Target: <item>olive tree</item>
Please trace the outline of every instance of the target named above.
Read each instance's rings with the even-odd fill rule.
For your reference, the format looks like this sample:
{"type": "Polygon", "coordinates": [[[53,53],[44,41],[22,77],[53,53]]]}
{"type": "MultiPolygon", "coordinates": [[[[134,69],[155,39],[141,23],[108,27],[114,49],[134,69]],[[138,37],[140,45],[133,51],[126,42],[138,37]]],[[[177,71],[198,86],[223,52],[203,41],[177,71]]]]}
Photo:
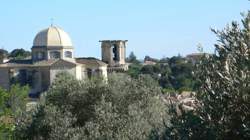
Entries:
{"type": "Polygon", "coordinates": [[[247,13],[242,21],[242,26],[235,22],[233,22],[221,31],[217,30],[212,30],[218,37],[218,43],[215,45],[216,53],[212,55],[206,55],[195,71],[195,74],[200,83],[200,87],[197,92],[197,99],[199,102],[197,110],[172,119],[173,126],[171,130],[173,135],[177,139],[249,139],[250,137],[250,84],[250,12],[247,13]]]}
{"type": "Polygon", "coordinates": [[[112,74],[109,76],[108,83],[100,79],[95,79],[88,81],[80,81],[65,73],[61,73],[56,79],[48,91],[43,96],[36,110],[21,121],[16,127],[17,127],[15,135],[17,139],[89,139],[136,139],[161,138],[164,127],[163,123],[168,124],[169,120],[167,113],[167,107],[160,98],[161,93],[161,89],[153,79],[147,76],[139,76],[138,79],[134,79],[124,74],[112,74]]]}
{"type": "Polygon", "coordinates": [[[13,135],[13,131],[15,130],[15,123],[18,123],[20,119],[24,115],[26,108],[26,104],[28,100],[28,96],[29,88],[28,86],[24,86],[22,87],[19,85],[12,85],[9,90],[2,89],[0,86],[0,139],[12,139],[13,135]]]}

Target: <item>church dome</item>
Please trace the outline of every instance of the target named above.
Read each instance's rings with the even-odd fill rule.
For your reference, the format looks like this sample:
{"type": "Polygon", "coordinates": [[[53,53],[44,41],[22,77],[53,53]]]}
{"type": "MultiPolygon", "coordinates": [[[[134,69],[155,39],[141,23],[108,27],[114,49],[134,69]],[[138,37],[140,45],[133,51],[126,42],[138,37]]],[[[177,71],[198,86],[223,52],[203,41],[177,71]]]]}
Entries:
{"type": "Polygon", "coordinates": [[[34,40],[33,43],[33,47],[42,47],[40,46],[49,47],[73,47],[71,40],[68,34],[60,28],[58,27],[52,26],[48,28],[41,31],[36,35],[34,40]]]}

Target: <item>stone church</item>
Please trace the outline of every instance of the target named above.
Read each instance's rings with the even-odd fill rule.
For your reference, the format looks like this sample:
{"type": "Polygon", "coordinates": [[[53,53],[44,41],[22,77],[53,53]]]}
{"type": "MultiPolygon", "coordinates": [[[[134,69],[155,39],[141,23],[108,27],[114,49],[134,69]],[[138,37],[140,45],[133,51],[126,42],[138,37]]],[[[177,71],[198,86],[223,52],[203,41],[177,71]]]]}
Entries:
{"type": "Polygon", "coordinates": [[[60,28],[55,26],[50,26],[50,27],[41,31],[35,36],[31,50],[32,57],[23,60],[19,60],[11,59],[6,62],[0,61],[0,85],[2,88],[9,89],[11,85],[15,83],[19,83],[22,85],[29,85],[31,90],[30,93],[36,94],[47,90],[52,83],[58,73],[66,71],[72,75],[77,79],[82,80],[96,76],[107,78],[107,72],[119,71],[117,72],[125,71],[129,68],[125,61],[126,54],[125,53],[127,40],[104,40],[100,41],[102,50],[102,61],[92,57],[86,57],[74,58],[74,47],[68,34],[60,28]]]}

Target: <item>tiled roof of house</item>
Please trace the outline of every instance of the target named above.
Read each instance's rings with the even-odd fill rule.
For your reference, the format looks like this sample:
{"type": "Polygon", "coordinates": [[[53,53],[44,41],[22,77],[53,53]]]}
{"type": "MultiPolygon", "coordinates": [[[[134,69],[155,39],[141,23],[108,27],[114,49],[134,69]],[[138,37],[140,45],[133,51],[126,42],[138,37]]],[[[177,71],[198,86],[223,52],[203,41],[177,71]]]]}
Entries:
{"type": "Polygon", "coordinates": [[[32,60],[31,59],[17,60],[11,59],[13,60],[9,60],[8,62],[1,64],[0,63],[0,67],[12,67],[27,66],[31,66],[32,64],[32,60]]]}
{"type": "Polygon", "coordinates": [[[61,60],[62,61],[68,62],[74,64],[78,64],[74,61],[71,61],[59,59],[44,60],[40,61],[34,62],[30,59],[26,59],[28,60],[11,60],[6,63],[0,64],[0,67],[35,67],[50,66],[55,63],[61,60]]]}
{"type": "Polygon", "coordinates": [[[107,64],[98,59],[90,57],[86,58],[76,58],[76,62],[82,64],[88,65],[103,66],[107,66],[107,64]]]}

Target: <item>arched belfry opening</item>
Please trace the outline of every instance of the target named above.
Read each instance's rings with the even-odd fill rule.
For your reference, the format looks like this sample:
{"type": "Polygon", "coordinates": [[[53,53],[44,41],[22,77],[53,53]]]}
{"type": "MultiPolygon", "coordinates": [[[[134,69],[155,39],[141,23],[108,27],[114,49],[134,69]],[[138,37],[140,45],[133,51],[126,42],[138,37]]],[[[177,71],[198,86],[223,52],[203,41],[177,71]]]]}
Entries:
{"type": "Polygon", "coordinates": [[[107,63],[112,66],[117,65],[121,65],[125,64],[126,50],[126,44],[127,40],[103,40],[99,42],[101,42],[103,44],[101,45],[102,49],[102,61],[106,62],[107,63]]]}
{"type": "Polygon", "coordinates": [[[111,47],[113,52],[112,55],[114,63],[115,62],[119,62],[120,58],[119,57],[119,46],[117,44],[113,44],[111,47]]]}
{"type": "Polygon", "coordinates": [[[121,70],[119,69],[126,70],[127,68],[127,66],[125,61],[126,55],[126,46],[127,40],[101,40],[102,54],[102,61],[107,63],[108,64],[110,69],[114,69],[115,68],[121,70]]]}

